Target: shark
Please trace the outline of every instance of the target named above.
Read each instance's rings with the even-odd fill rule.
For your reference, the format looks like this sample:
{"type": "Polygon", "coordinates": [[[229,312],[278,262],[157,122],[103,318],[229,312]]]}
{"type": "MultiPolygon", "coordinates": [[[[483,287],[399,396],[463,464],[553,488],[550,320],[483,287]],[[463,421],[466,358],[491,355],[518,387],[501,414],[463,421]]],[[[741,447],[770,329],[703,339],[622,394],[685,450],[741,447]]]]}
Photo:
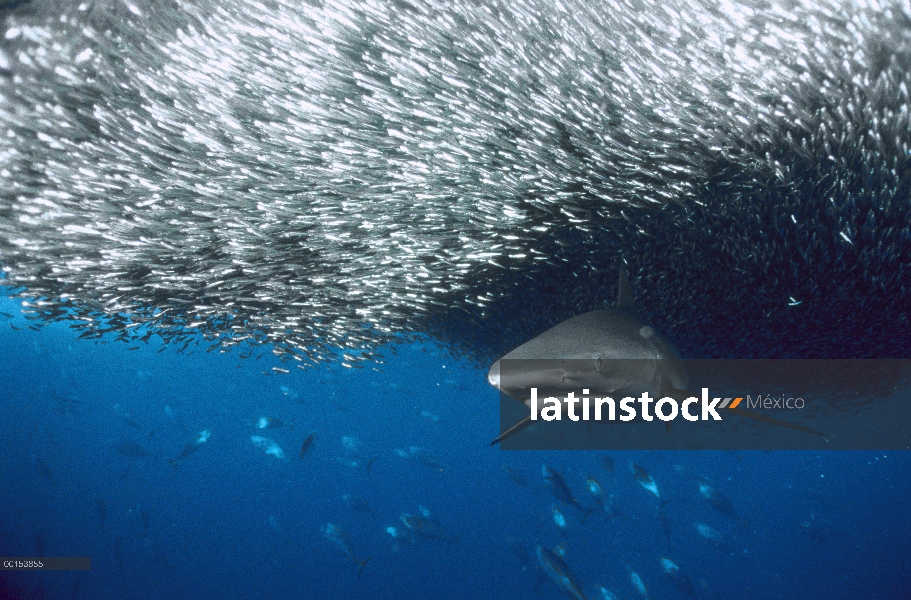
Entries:
{"type": "MultiPolygon", "coordinates": [[[[617,300],[614,307],[591,311],[570,318],[558,324],[511,351],[492,364],[487,375],[488,382],[502,393],[530,406],[529,388],[537,388],[539,397],[563,397],[569,392],[587,388],[591,394],[620,394],[632,396],[647,392],[654,398],[669,397],[680,400],[700,395],[687,389],[689,378],[683,361],[673,345],[663,336],[636,314],[626,269],[620,268],[617,300]],[[503,361],[522,360],[503,369],[503,361]]],[[[824,436],[821,432],[738,408],[726,409],[726,414],[734,414],[766,423],[824,436]]],[[[533,422],[530,414],[492,441],[494,445],[530,426],[533,422]]]]}

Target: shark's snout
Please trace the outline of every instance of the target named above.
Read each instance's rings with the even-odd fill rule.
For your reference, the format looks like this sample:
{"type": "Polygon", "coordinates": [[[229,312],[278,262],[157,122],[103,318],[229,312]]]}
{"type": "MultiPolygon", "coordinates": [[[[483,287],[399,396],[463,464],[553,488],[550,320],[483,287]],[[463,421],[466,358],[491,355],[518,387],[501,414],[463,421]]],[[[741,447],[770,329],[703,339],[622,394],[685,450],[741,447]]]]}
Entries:
{"type": "Polygon", "coordinates": [[[500,390],[500,362],[498,359],[490,368],[487,378],[489,383],[496,388],[500,390]]]}

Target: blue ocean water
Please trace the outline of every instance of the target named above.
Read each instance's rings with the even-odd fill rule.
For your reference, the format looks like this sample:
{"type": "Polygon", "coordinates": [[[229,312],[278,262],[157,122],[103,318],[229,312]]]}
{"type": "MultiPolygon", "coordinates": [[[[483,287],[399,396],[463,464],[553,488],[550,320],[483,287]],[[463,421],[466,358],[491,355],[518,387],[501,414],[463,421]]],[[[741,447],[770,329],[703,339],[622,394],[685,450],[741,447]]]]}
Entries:
{"type": "Polygon", "coordinates": [[[459,360],[429,341],[387,349],[385,363],[362,369],[327,366],[282,374],[268,349],[247,359],[192,345],[183,353],[155,344],[98,343],[77,339],[78,333],[59,323],[32,330],[13,300],[2,299],[0,329],[0,556],[90,556],[90,572],[0,572],[0,594],[5,598],[227,598],[566,598],[538,565],[535,548],[553,549],[574,572],[586,597],[645,598],[631,580],[636,572],[651,598],[750,599],[911,598],[911,454],[898,452],[506,452],[487,445],[498,432],[498,394],[485,380],[485,370],[459,360]],[[544,464],[560,473],[583,509],[596,506],[585,478],[600,482],[611,508],[588,515],[555,497],[541,473],[544,464]],[[645,468],[657,484],[658,497],[637,483],[630,465],[645,468]],[[348,555],[325,534],[329,523],[343,529],[348,555]],[[401,515],[414,515],[427,525],[415,536],[401,515]],[[730,504],[712,503],[700,491],[701,483],[730,504]],[[669,577],[660,559],[672,560],[681,575],[669,577]],[[566,518],[565,530],[555,523],[554,508],[566,518]],[[258,428],[264,416],[280,427],[258,428]],[[251,436],[270,439],[258,448],[251,436]],[[209,439],[194,446],[204,430],[209,439]],[[301,446],[314,433],[302,458],[301,446]]]}

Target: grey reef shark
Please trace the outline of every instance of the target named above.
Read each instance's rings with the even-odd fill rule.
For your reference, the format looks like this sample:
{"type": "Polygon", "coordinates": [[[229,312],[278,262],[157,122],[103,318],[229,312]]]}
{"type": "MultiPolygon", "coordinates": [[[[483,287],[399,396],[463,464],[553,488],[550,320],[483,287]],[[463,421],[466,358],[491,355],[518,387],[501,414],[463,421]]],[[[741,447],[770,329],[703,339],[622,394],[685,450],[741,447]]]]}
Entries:
{"type": "MultiPolygon", "coordinates": [[[[672,344],[664,337],[635,314],[630,287],[625,268],[620,269],[616,307],[589,312],[569,318],[511,351],[491,365],[487,381],[503,393],[529,406],[531,387],[537,388],[539,397],[563,397],[569,392],[587,388],[594,394],[619,394],[633,396],[647,392],[655,398],[669,397],[680,400],[700,394],[686,389],[689,383],[686,368],[672,344]],[[505,360],[523,360],[502,370],[501,362],[505,360]]],[[[812,429],[775,419],[740,408],[727,408],[726,413],[822,436],[827,435],[812,429]]],[[[530,426],[533,422],[529,415],[504,432],[490,444],[496,444],[530,426]]]]}

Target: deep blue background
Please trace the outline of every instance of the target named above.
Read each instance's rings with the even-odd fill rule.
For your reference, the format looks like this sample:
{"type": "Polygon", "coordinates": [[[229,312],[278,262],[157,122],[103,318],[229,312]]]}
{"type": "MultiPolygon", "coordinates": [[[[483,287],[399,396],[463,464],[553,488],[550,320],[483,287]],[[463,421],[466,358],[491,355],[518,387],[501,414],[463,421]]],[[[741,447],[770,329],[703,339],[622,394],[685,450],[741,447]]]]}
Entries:
{"type": "Polygon", "coordinates": [[[59,323],[31,331],[12,300],[1,300],[0,309],[15,316],[0,323],[0,555],[34,555],[42,537],[47,556],[91,556],[91,572],[0,573],[0,590],[10,598],[69,598],[561,598],[555,586],[521,564],[505,540],[511,535],[528,549],[565,543],[565,558],[593,599],[602,585],[621,598],[640,598],[628,579],[630,568],[641,574],[652,598],[684,598],[662,572],[658,559],[667,555],[690,577],[700,598],[911,598],[911,455],[900,452],[687,452],[506,452],[487,446],[498,430],[498,397],[479,368],[458,361],[432,344],[402,346],[375,370],[334,366],[274,375],[272,355],[242,360],[236,354],[205,353],[205,343],[181,353],[155,345],[87,342],[59,323]],[[623,514],[612,519],[598,513],[582,524],[579,511],[558,503],[539,474],[544,463],[560,471],[582,503],[591,503],[583,485],[586,475],[597,478],[623,514]],[[385,527],[401,527],[400,513],[417,513],[424,506],[459,543],[428,541],[394,544],[385,527]],[[348,530],[356,557],[372,559],[358,580],[355,565],[327,540],[321,530],[330,521],[348,530]],[[735,506],[737,519],[719,513],[699,494],[697,478],[709,479],[735,506]],[[631,461],[644,466],[658,482],[661,501],[640,487],[629,470],[631,461]],[[174,469],[169,463],[200,430],[211,429],[211,439],[174,469]],[[273,438],[287,453],[288,462],[261,453],[249,440],[254,433],[273,438]],[[144,445],[150,456],[132,458],[115,452],[113,444],[122,439],[144,445]],[[353,512],[340,497],[348,493],[368,499],[376,513],[353,512]],[[265,415],[294,424],[260,433],[250,423],[265,415]],[[707,523],[725,536],[716,546],[696,534],[695,522],[707,523]],[[364,446],[359,457],[346,455],[342,436],[356,436],[364,446]],[[565,536],[554,524],[551,510],[557,504],[569,522],[565,536]],[[401,458],[395,450],[418,446],[429,459],[401,458]],[[302,461],[297,456],[303,439],[313,430],[317,440],[302,461]],[[664,500],[672,534],[667,540],[657,516],[664,500]],[[525,475],[525,487],[509,479],[505,465],[525,475]],[[612,473],[603,467],[605,454],[617,465],[612,473]],[[363,463],[376,456],[368,475],[363,463]]]}

